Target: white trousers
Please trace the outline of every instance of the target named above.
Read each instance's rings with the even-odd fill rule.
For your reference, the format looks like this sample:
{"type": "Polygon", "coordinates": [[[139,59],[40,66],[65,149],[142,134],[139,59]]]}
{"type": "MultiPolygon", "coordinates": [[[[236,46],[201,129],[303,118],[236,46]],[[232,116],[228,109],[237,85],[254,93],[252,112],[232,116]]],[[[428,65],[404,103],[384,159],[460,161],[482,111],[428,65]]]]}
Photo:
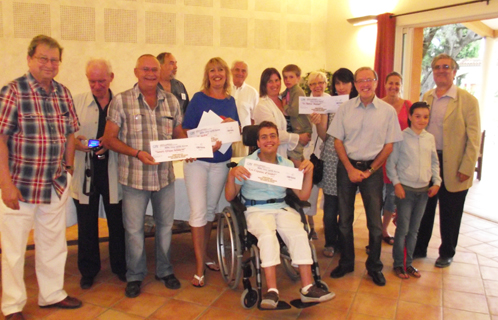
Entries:
{"type": "MultiPolygon", "coordinates": [[[[0,200],[0,226],[2,250],[2,312],[6,315],[22,311],[27,301],[27,297],[24,279],[25,254],[28,236],[34,225],[34,238],[36,251],[35,256],[35,268],[39,289],[38,304],[42,306],[56,303],[66,298],[67,294],[63,289],[65,264],[67,256],[66,229],[66,208],[65,204],[69,193],[69,186],[67,187],[60,200],[52,187],[51,204],[32,204],[20,202],[20,210],[13,210],[9,208],[0,200]]],[[[68,186],[70,185],[71,177],[68,173],[68,186]]]]}
{"type": "Polygon", "coordinates": [[[293,264],[300,265],[311,265],[313,262],[309,242],[298,212],[289,207],[282,209],[261,209],[256,206],[250,206],[245,213],[248,230],[251,233],[258,239],[258,247],[260,251],[261,265],[264,268],[280,264],[280,249],[278,240],[276,234],[277,231],[288,248],[293,264]]]}
{"type": "Polygon", "coordinates": [[[223,191],[229,170],[226,165],[228,161],[217,163],[211,163],[197,160],[190,163],[184,161],[183,165],[185,182],[190,208],[190,213],[189,224],[193,227],[201,227],[206,225],[208,221],[210,222],[214,221],[217,207],[221,195],[223,191]]]}

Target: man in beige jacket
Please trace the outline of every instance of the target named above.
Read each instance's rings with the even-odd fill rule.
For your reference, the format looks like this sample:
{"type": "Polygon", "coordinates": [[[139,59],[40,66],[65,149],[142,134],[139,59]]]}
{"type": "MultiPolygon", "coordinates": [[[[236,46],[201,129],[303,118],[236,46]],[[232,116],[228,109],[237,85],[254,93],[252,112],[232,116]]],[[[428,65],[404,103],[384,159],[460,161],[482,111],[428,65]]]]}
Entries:
{"type": "Polygon", "coordinates": [[[465,90],[459,88],[453,83],[458,67],[456,61],[450,56],[446,54],[440,54],[433,59],[432,67],[436,88],[425,93],[422,100],[428,103],[431,107],[430,122],[426,130],[435,136],[440,166],[440,170],[443,182],[437,196],[429,199],[419,230],[417,243],[414,254],[415,258],[427,257],[427,249],[432,233],[437,202],[439,198],[441,244],[439,248],[439,256],[435,263],[436,267],[442,268],[447,267],[451,264],[457,246],[460,226],[465,200],[468,190],[472,185],[475,166],[478,155],[480,140],[480,120],[478,100],[465,90]]]}

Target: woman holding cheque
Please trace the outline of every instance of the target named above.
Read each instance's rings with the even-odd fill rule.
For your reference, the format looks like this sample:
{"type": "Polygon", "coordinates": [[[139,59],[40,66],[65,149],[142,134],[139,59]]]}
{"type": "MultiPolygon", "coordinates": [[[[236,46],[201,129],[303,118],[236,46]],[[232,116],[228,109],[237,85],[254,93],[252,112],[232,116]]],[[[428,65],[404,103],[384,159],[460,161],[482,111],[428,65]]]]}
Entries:
{"type": "MultiPolygon", "coordinates": [[[[276,280],[276,267],[280,262],[280,249],[275,231],[277,230],[289,249],[293,263],[299,265],[302,285],[300,296],[302,302],[322,302],[333,299],[335,294],[313,284],[311,266],[313,262],[306,232],[303,227],[299,213],[288,206],[284,200],[287,188],[255,181],[249,179],[251,174],[245,166],[251,160],[260,163],[265,163],[287,167],[294,167],[293,162],[277,154],[279,143],[279,132],[275,123],[264,121],[259,124],[257,144],[260,149],[240,161],[238,166],[232,169],[229,173],[225,189],[226,200],[231,201],[241,192],[243,202],[247,208],[245,215],[247,223],[247,228],[258,240],[258,246],[261,258],[261,266],[264,270],[268,291],[263,295],[260,307],[264,309],[273,309],[277,308],[279,297],[276,280]]],[[[313,166],[309,160],[304,160],[298,169],[303,172],[304,176],[301,190],[293,189],[294,193],[302,200],[307,200],[310,195],[312,184],[313,166]]]]}
{"type": "MultiPolygon", "coordinates": [[[[207,256],[206,250],[215,216],[215,211],[224,186],[228,171],[226,164],[230,161],[232,154],[231,146],[224,154],[219,151],[223,141],[217,141],[213,148],[214,158],[202,158],[192,162],[184,161],[184,174],[190,208],[190,223],[196,261],[196,273],[191,281],[193,286],[204,287],[204,272],[206,267],[214,271],[219,271],[217,264],[207,256]]],[[[217,57],[209,60],[205,68],[201,91],[196,93],[190,102],[184,117],[183,128],[187,130],[197,128],[204,112],[213,112],[226,122],[239,121],[235,101],[230,94],[231,82],[229,68],[223,59],[217,57]]]]}

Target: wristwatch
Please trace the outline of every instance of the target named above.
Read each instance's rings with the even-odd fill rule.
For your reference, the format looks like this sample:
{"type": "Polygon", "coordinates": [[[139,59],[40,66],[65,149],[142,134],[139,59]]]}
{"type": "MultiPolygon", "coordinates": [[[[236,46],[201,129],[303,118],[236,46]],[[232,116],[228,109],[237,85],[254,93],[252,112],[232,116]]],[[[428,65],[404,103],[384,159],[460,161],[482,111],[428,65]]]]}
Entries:
{"type": "Polygon", "coordinates": [[[375,169],[374,168],[370,166],[368,170],[370,173],[371,174],[372,174],[377,170],[375,169]]]}

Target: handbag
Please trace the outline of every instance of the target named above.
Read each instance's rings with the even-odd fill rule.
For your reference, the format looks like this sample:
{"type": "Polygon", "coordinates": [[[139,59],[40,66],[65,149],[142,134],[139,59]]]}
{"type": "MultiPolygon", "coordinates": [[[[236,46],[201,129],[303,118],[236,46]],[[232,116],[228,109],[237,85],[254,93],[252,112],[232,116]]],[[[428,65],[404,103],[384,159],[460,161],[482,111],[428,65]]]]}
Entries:
{"type": "MultiPolygon", "coordinates": [[[[310,156],[310,162],[314,165],[313,174],[313,184],[317,184],[322,181],[323,175],[323,160],[319,159],[313,152],[310,156]]],[[[316,145],[318,138],[318,136],[315,142],[315,147],[316,149],[316,145]]]]}

